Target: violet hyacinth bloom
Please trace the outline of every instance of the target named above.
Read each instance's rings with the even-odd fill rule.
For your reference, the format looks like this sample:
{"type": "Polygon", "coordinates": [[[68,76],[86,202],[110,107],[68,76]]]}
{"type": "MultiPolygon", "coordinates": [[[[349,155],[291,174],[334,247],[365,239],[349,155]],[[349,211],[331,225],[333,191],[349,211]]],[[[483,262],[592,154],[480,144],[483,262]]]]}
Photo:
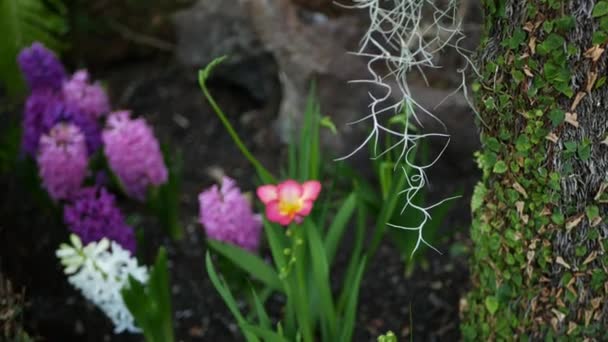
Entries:
{"type": "Polygon", "coordinates": [[[199,206],[200,214],[199,221],[203,226],[208,237],[212,239],[236,245],[248,251],[254,252],[258,249],[260,241],[260,236],[262,229],[262,221],[260,216],[253,213],[251,205],[236,186],[235,181],[227,177],[224,177],[220,189],[216,184],[199,194],[199,206]]]}
{"type": "Polygon", "coordinates": [[[23,150],[31,156],[35,156],[39,146],[40,136],[49,132],[51,128],[61,122],[72,123],[77,126],[84,135],[89,155],[93,154],[101,145],[101,128],[96,119],[82,113],[71,111],[65,104],[60,93],[50,89],[36,89],[28,98],[25,107],[23,122],[23,150]]]}
{"type": "Polygon", "coordinates": [[[56,92],[50,89],[41,89],[33,92],[26,100],[23,121],[23,129],[22,146],[25,153],[35,158],[38,148],[40,137],[43,133],[47,133],[56,122],[52,123],[51,127],[48,127],[48,119],[45,119],[50,113],[49,109],[54,107],[61,103],[61,100],[56,92]]]}
{"type": "Polygon", "coordinates": [[[121,211],[117,206],[115,202],[115,197],[104,188],[96,187],[88,187],[80,190],[73,198],[71,202],[64,207],[64,221],[71,231],[78,235],[85,245],[91,242],[100,240],[106,238],[119,244],[125,249],[134,253],[136,248],[136,243],[133,229],[127,224],[121,211]]]}
{"type": "Polygon", "coordinates": [[[147,189],[149,185],[159,186],[167,181],[168,175],[159,144],[150,127],[143,118],[131,119],[129,111],[120,111],[109,114],[106,125],[102,134],[105,155],[112,170],[119,179],[128,195],[141,201],[145,199],[147,189]]]}
{"type": "Polygon", "coordinates": [[[110,112],[110,105],[108,97],[104,89],[97,83],[91,84],[89,81],[89,73],[85,70],[79,70],[72,75],[72,78],[63,84],[63,96],[66,104],[72,112],[84,113],[91,118],[97,119],[110,112]]]}
{"type": "Polygon", "coordinates": [[[52,128],[48,134],[43,135],[40,139],[40,146],[37,160],[39,171],[43,186],[54,200],[67,199],[80,189],[82,183],[86,176],[88,164],[86,147],[84,137],[80,130],[76,126],[69,124],[61,123],[52,128]]]}
{"type": "Polygon", "coordinates": [[[66,78],[66,73],[62,64],[55,54],[40,43],[36,42],[29,47],[22,50],[19,54],[17,58],[18,63],[23,73],[29,88],[33,90],[44,88],[56,90],[61,89],[63,83],[66,78]]]}

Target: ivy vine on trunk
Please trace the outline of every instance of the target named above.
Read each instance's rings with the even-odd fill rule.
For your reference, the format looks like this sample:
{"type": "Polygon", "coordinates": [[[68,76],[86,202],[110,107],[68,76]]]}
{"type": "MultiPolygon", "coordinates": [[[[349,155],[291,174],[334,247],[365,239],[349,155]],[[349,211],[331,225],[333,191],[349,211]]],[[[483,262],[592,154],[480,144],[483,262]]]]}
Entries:
{"type": "Polygon", "coordinates": [[[482,78],[474,85],[480,114],[479,124],[483,146],[477,157],[484,176],[475,190],[472,206],[474,219],[471,234],[475,246],[471,264],[472,290],[461,302],[462,332],[465,340],[537,340],[541,339],[608,340],[608,227],[606,223],[608,215],[608,88],[607,84],[608,0],[484,0],[485,34],[477,58],[482,78]]]}

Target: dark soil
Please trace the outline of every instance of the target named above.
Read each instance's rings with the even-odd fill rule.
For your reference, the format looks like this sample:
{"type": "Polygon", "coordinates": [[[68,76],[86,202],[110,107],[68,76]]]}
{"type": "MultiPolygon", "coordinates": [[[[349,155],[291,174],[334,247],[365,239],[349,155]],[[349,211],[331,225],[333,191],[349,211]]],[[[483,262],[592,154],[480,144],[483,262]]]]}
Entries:
{"type": "MultiPolygon", "coordinates": [[[[116,107],[132,109],[135,114],[142,115],[153,125],[161,140],[182,151],[184,162],[181,207],[181,219],[186,232],[184,240],[175,244],[167,238],[153,218],[145,215],[139,225],[145,229],[146,243],[143,249],[146,261],[150,263],[159,245],[165,245],[169,250],[176,335],[182,341],[243,341],[231,315],[208,279],[204,265],[205,248],[203,231],[197,221],[198,209],[197,196],[200,191],[215,182],[214,174],[224,173],[236,179],[244,190],[252,190],[254,181],[253,170],[240,154],[215,116],[205,104],[197,84],[195,70],[183,70],[167,60],[148,64],[127,65],[111,68],[95,75],[107,81],[116,107]]],[[[450,165],[437,165],[429,176],[434,186],[430,196],[437,199],[466,188],[465,196],[456,202],[441,231],[442,239],[437,245],[445,254],[428,253],[426,267],[418,267],[410,277],[404,277],[404,267],[396,250],[388,244],[382,246],[370,266],[362,285],[355,341],[373,341],[380,334],[392,329],[402,340],[447,341],[459,340],[458,301],[468,286],[467,256],[469,215],[468,200],[475,176],[459,173],[450,165]],[[459,248],[450,248],[455,242],[459,248]]],[[[44,209],[44,205],[21,184],[20,176],[12,174],[1,177],[0,187],[0,272],[20,287],[24,287],[29,304],[25,313],[24,325],[29,333],[43,341],[141,341],[141,335],[113,335],[111,323],[96,308],[89,304],[68,284],[54,255],[55,249],[68,235],[57,210],[44,209]]],[[[273,104],[259,103],[244,90],[216,78],[211,83],[213,93],[256,156],[272,169],[277,169],[282,151],[271,130],[272,114],[260,108],[272,108],[273,104]]]]}

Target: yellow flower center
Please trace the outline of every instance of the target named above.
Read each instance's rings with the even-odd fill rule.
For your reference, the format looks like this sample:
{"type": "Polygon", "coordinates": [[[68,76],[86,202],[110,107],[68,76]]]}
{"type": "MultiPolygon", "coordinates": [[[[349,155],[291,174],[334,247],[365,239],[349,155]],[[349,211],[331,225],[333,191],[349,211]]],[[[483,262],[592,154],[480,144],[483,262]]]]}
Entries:
{"type": "Polygon", "coordinates": [[[282,215],[288,216],[292,217],[293,216],[299,211],[302,209],[303,205],[303,201],[300,199],[295,199],[293,200],[287,200],[279,201],[279,210],[282,215]]]}

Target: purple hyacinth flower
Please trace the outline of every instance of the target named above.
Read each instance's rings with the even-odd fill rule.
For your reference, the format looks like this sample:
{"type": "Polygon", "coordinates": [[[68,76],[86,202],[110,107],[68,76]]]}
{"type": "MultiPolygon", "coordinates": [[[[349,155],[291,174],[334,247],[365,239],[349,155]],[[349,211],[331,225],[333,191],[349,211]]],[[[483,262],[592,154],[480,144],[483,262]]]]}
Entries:
{"type": "Polygon", "coordinates": [[[136,245],[134,230],[127,224],[121,211],[117,206],[115,202],[115,197],[104,188],[96,187],[83,188],[75,195],[70,203],[65,205],[64,210],[64,221],[70,230],[79,236],[85,245],[91,242],[100,240],[106,238],[119,244],[125,249],[135,253],[136,245]]]}
{"type": "Polygon", "coordinates": [[[66,104],[71,112],[76,112],[83,113],[94,119],[98,119],[110,111],[110,104],[109,99],[104,89],[97,83],[91,84],[89,81],[89,73],[85,70],[79,70],[73,74],[69,80],[63,84],[63,96],[66,104]]]}
{"type": "Polygon", "coordinates": [[[235,181],[227,177],[224,177],[220,189],[216,184],[199,194],[199,205],[200,212],[199,221],[203,226],[208,237],[215,240],[233,244],[249,251],[254,252],[258,249],[260,242],[260,236],[262,229],[262,221],[260,216],[253,213],[250,202],[244,196],[237,187],[235,181]]]}
{"type": "Polygon", "coordinates": [[[37,156],[37,160],[39,171],[43,186],[54,200],[67,199],[79,190],[87,174],[88,161],[85,141],[83,135],[77,126],[61,123],[51,129],[49,133],[41,136],[39,152],[37,156]]]}
{"type": "Polygon", "coordinates": [[[17,58],[18,63],[29,87],[33,90],[46,88],[56,90],[61,89],[63,83],[66,78],[66,73],[62,64],[55,54],[40,43],[36,42],[29,47],[22,50],[19,54],[17,58]]]}
{"type": "Polygon", "coordinates": [[[44,118],[49,115],[49,108],[53,108],[61,102],[57,92],[49,89],[41,89],[33,92],[26,101],[23,119],[23,128],[22,145],[24,152],[33,157],[36,156],[41,135],[47,133],[56,122],[49,125],[49,120],[44,118]]]}
{"type": "Polygon", "coordinates": [[[31,156],[35,156],[39,145],[40,136],[49,132],[52,127],[61,122],[67,122],[75,124],[81,131],[84,134],[89,155],[93,154],[102,145],[101,136],[101,126],[96,119],[82,113],[70,110],[65,104],[60,93],[49,89],[36,89],[28,98],[25,107],[23,122],[23,150],[31,156]]]}
{"type": "Polygon", "coordinates": [[[105,155],[112,170],[119,179],[128,195],[141,201],[145,199],[148,186],[152,185],[157,186],[167,182],[168,175],[159,144],[151,128],[143,118],[131,119],[129,111],[117,111],[108,116],[106,127],[102,134],[105,155]]]}

